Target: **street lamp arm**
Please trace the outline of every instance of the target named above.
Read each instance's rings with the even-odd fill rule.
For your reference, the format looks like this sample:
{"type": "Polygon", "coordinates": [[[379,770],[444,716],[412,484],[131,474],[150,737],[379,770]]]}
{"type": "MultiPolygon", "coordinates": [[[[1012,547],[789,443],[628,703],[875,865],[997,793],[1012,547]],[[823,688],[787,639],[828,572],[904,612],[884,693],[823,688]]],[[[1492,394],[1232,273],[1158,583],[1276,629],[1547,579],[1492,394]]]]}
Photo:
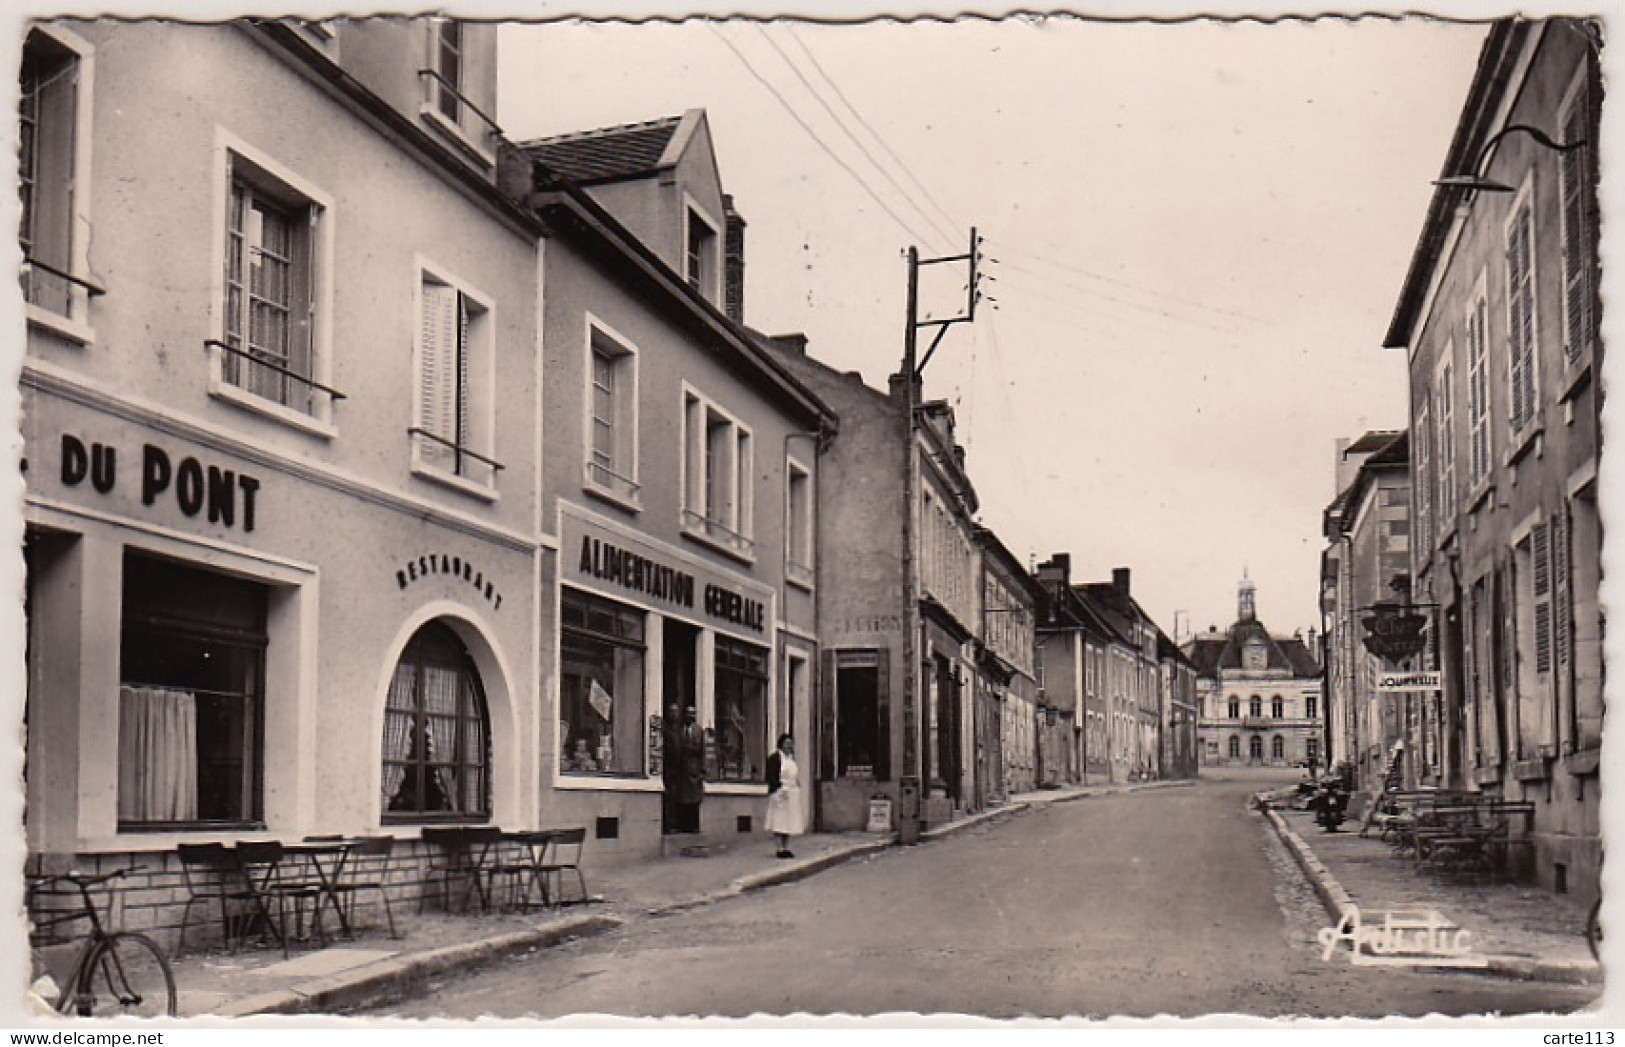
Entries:
{"type": "Polygon", "coordinates": [[[1542,146],[1558,152],[1568,152],[1587,144],[1583,138],[1567,143],[1559,143],[1542,130],[1531,125],[1514,124],[1505,127],[1488,139],[1480,150],[1476,162],[1467,174],[1449,176],[1436,180],[1433,184],[1440,186],[1460,188],[1477,191],[1511,192],[1513,187],[1486,179],[1488,167],[1495,151],[1503,139],[1515,133],[1527,134],[1542,146]]]}

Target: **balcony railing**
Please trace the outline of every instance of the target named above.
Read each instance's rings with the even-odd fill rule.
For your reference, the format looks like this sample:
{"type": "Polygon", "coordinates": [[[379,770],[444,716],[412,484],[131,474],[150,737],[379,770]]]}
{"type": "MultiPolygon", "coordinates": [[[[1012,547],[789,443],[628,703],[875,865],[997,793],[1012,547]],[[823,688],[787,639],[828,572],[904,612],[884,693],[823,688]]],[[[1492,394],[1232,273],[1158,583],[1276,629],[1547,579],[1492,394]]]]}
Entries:
{"type": "MultiPolygon", "coordinates": [[[[439,90],[453,97],[459,103],[459,111],[464,108],[471,112],[484,123],[491,135],[502,135],[502,130],[495,120],[479,108],[460,92],[454,84],[435,70],[425,68],[418,70],[420,77],[426,77],[433,81],[439,90]]],[[[431,101],[438,105],[438,99],[431,98],[431,101]]]]}
{"type": "Polygon", "coordinates": [[[586,479],[590,484],[602,488],[621,499],[630,502],[635,502],[639,499],[640,484],[628,477],[622,475],[597,460],[590,460],[585,463],[586,479]]]}
{"type": "Polygon", "coordinates": [[[407,432],[421,441],[420,452],[425,461],[432,465],[441,466],[432,459],[441,456],[449,456],[451,460],[449,471],[456,476],[488,485],[493,484],[497,472],[505,468],[502,463],[471,450],[453,441],[418,427],[410,427],[407,432]],[[489,472],[482,478],[475,478],[472,474],[474,467],[470,462],[484,467],[489,472]]]}
{"type": "Polygon", "coordinates": [[[740,557],[750,558],[754,552],[754,541],[718,521],[686,508],[682,513],[682,526],[684,533],[740,557]]]}
{"type": "Polygon", "coordinates": [[[105,294],[105,288],[87,278],[78,276],[34,258],[26,258],[21,268],[21,283],[26,303],[65,316],[71,316],[73,312],[74,288],[79,288],[92,298],[105,294]]]}
{"type": "Polygon", "coordinates": [[[215,339],[208,339],[205,346],[222,352],[221,378],[226,383],[295,410],[308,414],[313,412],[312,393],[322,393],[335,402],[346,399],[345,394],[255,353],[215,339]],[[305,391],[303,396],[296,395],[295,388],[305,391]]]}

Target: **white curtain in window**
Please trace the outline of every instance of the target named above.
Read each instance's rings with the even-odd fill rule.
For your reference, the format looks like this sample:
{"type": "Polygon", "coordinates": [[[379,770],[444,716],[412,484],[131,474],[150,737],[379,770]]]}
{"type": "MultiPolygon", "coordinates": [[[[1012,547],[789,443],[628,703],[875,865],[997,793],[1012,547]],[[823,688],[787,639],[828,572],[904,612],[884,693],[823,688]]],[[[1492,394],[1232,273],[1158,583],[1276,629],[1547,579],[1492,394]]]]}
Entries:
{"type": "Polygon", "coordinates": [[[381,788],[383,809],[387,810],[404,780],[406,773],[405,761],[409,758],[412,722],[413,694],[415,675],[414,666],[402,664],[397,666],[387,700],[383,739],[381,788]]]}
{"type": "Polygon", "coordinates": [[[194,695],[185,691],[126,686],[120,688],[118,817],[122,822],[191,822],[197,819],[197,748],[196,703],[194,695]]]}
{"type": "MultiPolygon", "coordinates": [[[[430,666],[424,666],[424,705],[430,740],[429,760],[439,762],[456,763],[455,743],[457,727],[459,673],[454,669],[430,666]]],[[[441,766],[434,769],[437,780],[443,794],[454,807],[460,803],[455,766],[441,766]]]]}

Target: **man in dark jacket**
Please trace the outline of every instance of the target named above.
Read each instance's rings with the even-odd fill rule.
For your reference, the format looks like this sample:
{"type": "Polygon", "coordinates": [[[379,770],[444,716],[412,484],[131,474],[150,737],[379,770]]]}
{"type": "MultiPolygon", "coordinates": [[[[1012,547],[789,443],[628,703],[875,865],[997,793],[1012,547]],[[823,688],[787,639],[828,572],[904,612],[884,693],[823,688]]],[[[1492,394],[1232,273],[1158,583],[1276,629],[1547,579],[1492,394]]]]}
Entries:
{"type": "Polygon", "coordinates": [[[676,831],[680,833],[697,833],[701,832],[700,809],[704,794],[705,752],[704,735],[696,721],[696,712],[692,706],[685,710],[682,725],[676,736],[676,751],[669,756],[675,766],[674,785],[674,801],[677,815],[676,831]]]}

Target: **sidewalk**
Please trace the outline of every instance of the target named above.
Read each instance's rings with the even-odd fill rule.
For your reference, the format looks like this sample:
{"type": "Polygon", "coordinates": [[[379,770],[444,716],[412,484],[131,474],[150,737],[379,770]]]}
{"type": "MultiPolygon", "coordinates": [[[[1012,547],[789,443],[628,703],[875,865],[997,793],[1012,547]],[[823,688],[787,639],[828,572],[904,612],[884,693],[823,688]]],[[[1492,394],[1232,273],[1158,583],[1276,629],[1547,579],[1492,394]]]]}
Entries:
{"type": "Polygon", "coordinates": [[[1328,834],[1315,825],[1311,812],[1272,807],[1267,815],[1309,877],[1333,925],[1351,902],[1364,913],[1393,909],[1433,909],[1471,933],[1473,952],[1485,957],[1487,973],[1516,978],[1583,984],[1602,984],[1602,973],[1583,940],[1587,910],[1574,899],[1533,885],[1451,883],[1434,872],[1419,868],[1411,858],[1396,856],[1390,845],[1375,836],[1359,837],[1357,822],[1345,823],[1347,830],[1328,834]]]}
{"type": "MultiPolygon", "coordinates": [[[[605,869],[592,869],[590,844],[585,872],[593,901],[559,910],[460,916],[432,913],[416,915],[411,900],[394,904],[400,939],[389,938],[379,912],[359,912],[368,926],[354,940],[292,953],[287,961],[276,948],[246,948],[236,954],[193,950],[173,961],[183,1017],[242,1017],[259,1014],[337,1014],[402,998],[443,977],[570,940],[605,933],[625,925],[699,907],[748,892],[798,880],[849,861],[871,858],[896,846],[896,833],[807,834],[794,840],[795,859],[774,859],[770,841],[755,840],[728,848],[713,848],[706,857],[666,857],[605,869]]],[[[1062,788],[1014,795],[1005,804],[921,833],[922,844],[1051,804],[1125,791],[1189,784],[1180,782],[1145,783],[1062,788]]]]}

